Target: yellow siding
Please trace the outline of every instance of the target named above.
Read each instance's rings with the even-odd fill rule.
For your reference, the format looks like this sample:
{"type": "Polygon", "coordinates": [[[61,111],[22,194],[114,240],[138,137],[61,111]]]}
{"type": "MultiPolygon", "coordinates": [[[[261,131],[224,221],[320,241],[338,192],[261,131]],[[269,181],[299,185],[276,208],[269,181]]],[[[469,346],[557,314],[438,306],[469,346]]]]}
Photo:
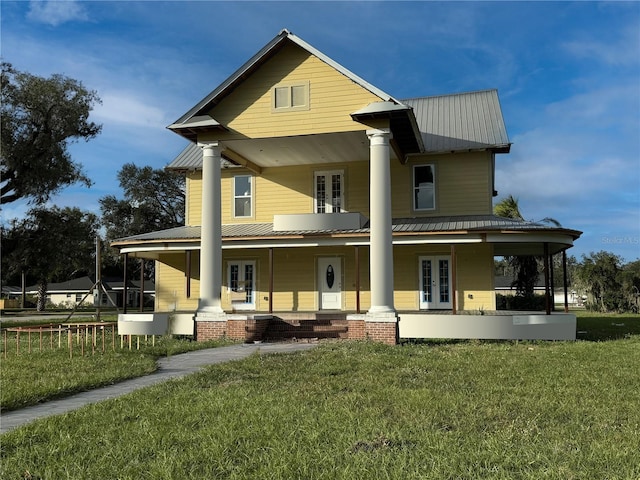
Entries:
{"type": "MultiPolygon", "coordinates": [[[[185,254],[181,252],[176,253],[162,254],[156,264],[156,294],[155,307],[156,311],[193,311],[197,310],[199,291],[199,282],[196,278],[191,280],[191,297],[187,300],[186,295],[185,260],[185,254]]],[[[198,254],[192,255],[192,273],[197,279],[198,265],[198,254]]]]}
{"type": "MultiPolygon", "coordinates": [[[[357,311],[356,294],[355,247],[280,248],[274,250],[274,281],[273,304],[274,311],[314,311],[318,309],[317,261],[320,256],[335,256],[341,258],[343,291],[342,298],[342,309],[349,312],[357,311]]],[[[493,286],[493,253],[491,245],[481,244],[456,246],[457,264],[457,310],[495,310],[495,296],[493,286]]],[[[194,252],[192,262],[191,299],[186,299],[185,258],[183,253],[163,254],[156,266],[156,311],[184,310],[196,311],[199,292],[198,253],[194,252]]],[[[396,246],[394,250],[395,280],[394,304],[398,311],[419,311],[418,293],[419,287],[418,261],[420,256],[450,256],[450,247],[445,245],[422,245],[418,246],[396,246]]],[[[254,249],[243,251],[224,251],[222,271],[222,306],[225,311],[231,311],[231,303],[228,288],[228,261],[233,260],[253,260],[256,265],[255,283],[256,299],[256,311],[267,312],[269,305],[269,286],[268,253],[267,249],[254,249]]],[[[370,305],[369,252],[368,247],[359,247],[360,265],[360,306],[362,312],[366,312],[370,305]]]]}
{"type": "Polygon", "coordinates": [[[491,155],[485,152],[473,152],[475,153],[440,155],[413,157],[406,165],[402,165],[398,162],[391,162],[392,186],[392,215],[398,218],[416,216],[468,215],[481,214],[490,214],[492,210],[491,155]],[[433,164],[435,169],[436,193],[436,210],[413,212],[412,198],[413,184],[413,165],[433,164]]]}
{"type": "Polygon", "coordinates": [[[200,170],[195,172],[189,172],[186,176],[186,213],[185,217],[187,226],[200,225],[201,223],[202,188],[202,173],[200,170]]]}
{"type": "Polygon", "coordinates": [[[363,130],[367,127],[352,120],[350,114],[372,102],[381,100],[379,98],[355,83],[300,47],[293,45],[287,45],[256,72],[242,83],[210,111],[210,115],[222,124],[231,129],[229,134],[221,136],[220,140],[243,137],[258,138],[363,130]],[[310,109],[305,111],[283,112],[272,112],[272,89],[275,85],[299,82],[309,81],[310,109]]]}
{"type": "MultiPolygon", "coordinates": [[[[221,192],[222,218],[223,224],[272,222],[274,214],[313,213],[314,171],[339,170],[344,171],[345,191],[345,209],[350,212],[359,212],[369,217],[369,162],[352,162],[309,166],[305,165],[289,167],[265,168],[259,176],[243,168],[231,168],[222,170],[221,192]],[[233,201],[233,175],[254,175],[254,216],[245,218],[234,218],[232,209],[233,201]]],[[[482,153],[471,153],[442,156],[424,156],[403,165],[396,161],[391,161],[392,187],[392,214],[394,218],[425,216],[490,214],[492,210],[491,164],[490,155],[482,153]],[[436,175],[436,210],[427,212],[415,212],[412,208],[413,165],[434,164],[436,175]]],[[[201,171],[187,174],[187,225],[199,225],[201,208],[201,171]]]]}
{"type": "Polygon", "coordinates": [[[495,302],[494,279],[493,281],[494,270],[493,247],[489,244],[459,246],[456,248],[457,268],[458,308],[462,310],[495,310],[496,306],[495,302]]]}
{"type": "MultiPolygon", "coordinates": [[[[249,223],[272,223],[274,214],[313,213],[314,171],[339,170],[344,171],[345,191],[345,209],[350,212],[358,212],[368,217],[369,207],[369,162],[350,163],[270,168],[264,169],[261,175],[257,176],[243,167],[222,170],[221,189],[222,224],[249,223]],[[254,188],[254,216],[245,218],[233,218],[233,176],[253,174],[254,188]]],[[[202,190],[201,171],[187,174],[187,225],[200,225],[202,190]]]]}

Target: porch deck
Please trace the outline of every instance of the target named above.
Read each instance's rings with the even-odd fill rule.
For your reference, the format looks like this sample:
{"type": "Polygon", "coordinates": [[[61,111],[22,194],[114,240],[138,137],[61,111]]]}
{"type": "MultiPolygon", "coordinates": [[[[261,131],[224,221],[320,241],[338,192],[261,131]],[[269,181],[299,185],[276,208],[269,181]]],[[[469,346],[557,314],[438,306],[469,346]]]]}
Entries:
{"type": "MultiPolygon", "coordinates": [[[[408,311],[398,313],[398,339],[443,339],[546,340],[576,340],[576,316],[570,313],[554,312],[547,316],[545,312],[527,311],[462,311],[454,315],[451,311],[408,311]]],[[[247,341],[305,339],[366,339],[366,314],[342,311],[326,312],[311,311],[306,312],[280,312],[268,313],[248,312],[228,314],[223,331],[226,336],[247,341]]],[[[148,334],[177,333],[191,335],[197,331],[193,312],[158,312],[151,314],[128,314],[119,316],[118,329],[120,334],[148,334]]]]}

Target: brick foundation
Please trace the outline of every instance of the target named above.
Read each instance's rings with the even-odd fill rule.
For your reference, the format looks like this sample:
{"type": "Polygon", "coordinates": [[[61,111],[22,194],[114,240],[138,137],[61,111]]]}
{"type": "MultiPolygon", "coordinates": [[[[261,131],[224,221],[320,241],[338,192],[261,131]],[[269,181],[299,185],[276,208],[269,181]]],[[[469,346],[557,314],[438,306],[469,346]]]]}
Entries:
{"type": "Polygon", "coordinates": [[[219,339],[226,335],[227,322],[223,321],[196,321],[196,341],[206,341],[210,340],[219,339]]]}
{"type": "Polygon", "coordinates": [[[348,339],[353,340],[362,340],[366,339],[366,332],[365,323],[364,319],[359,319],[355,320],[348,320],[348,339]]]}
{"type": "Polygon", "coordinates": [[[377,342],[380,342],[389,345],[396,345],[397,341],[397,322],[369,322],[365,322],[365,334],[367,339],[377,342]]]}

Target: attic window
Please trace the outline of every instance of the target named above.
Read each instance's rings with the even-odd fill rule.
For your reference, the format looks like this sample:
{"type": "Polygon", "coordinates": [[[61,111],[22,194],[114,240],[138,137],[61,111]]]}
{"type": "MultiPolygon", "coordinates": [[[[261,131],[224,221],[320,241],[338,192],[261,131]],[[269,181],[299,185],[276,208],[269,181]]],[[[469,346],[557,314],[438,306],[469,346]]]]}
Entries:
{"type": "Polygon", "coordinates": [[[309,81],[289,84],[283,84],[275,86],[272,91],[272,112],[309,110],[309,81]]]}

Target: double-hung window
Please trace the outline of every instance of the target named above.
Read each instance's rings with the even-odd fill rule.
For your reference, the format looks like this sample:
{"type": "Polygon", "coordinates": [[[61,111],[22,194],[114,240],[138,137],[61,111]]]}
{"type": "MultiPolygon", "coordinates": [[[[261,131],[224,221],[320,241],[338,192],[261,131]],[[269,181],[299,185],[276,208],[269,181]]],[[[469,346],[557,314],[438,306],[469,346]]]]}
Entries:
{"type": "Polygon", "coordinates": [[[435,173],[433,165],[417,165],[413,167],[413,209],[417,211],[424,210],[435,210],[435,173]]]}
{"type": "Polygon", "coordinates": [[[315,191],[314,204],[315,213],[339,213],[344,211],[343,175],[343,171],[329,171],[325,172],[315,172],[315,191]]]}
{"type": "Polygon", "coordinates": [[[249,175],[238,175],[233,178],[234,200],[233,205],[234,211],[233,213],[235,218],[242,217],[252,217],[252,177],[249,175]]]}

